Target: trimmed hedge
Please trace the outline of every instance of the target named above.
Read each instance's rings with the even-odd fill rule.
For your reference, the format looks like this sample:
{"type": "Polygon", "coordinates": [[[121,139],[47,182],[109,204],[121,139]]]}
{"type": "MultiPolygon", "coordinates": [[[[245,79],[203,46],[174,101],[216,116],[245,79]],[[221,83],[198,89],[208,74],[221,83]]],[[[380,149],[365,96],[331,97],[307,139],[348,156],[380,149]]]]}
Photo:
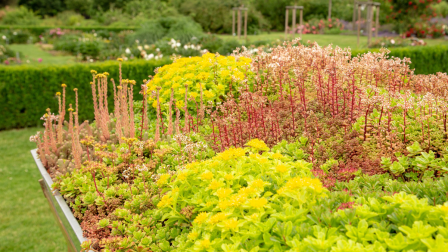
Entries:
{"type": "MultiPolygon", "coordinates": [[[[109,61],[107,62],[92,64],[78,64],[63,66],[18,66],[0,67],[0,130],[33,126],[42,125],[41,116],[46,113],[46,109],[49,108],[56,114],[58,113],[58,101],[54,93],[62,91],[61,84],[63,83],[67,84],[66,105],[67,110],[70,103],[75,107],[75,97],[73,89],[78,87],[79,101],[79,114],[81,122],[84,120],[93,120],[93,107],[91,87],[89,83],[92,81],[91,69],[101,72],[109,72],[109,78],[114,78],[118,84],[119,74],[118,61],[109,61]]],[[[154,75],[154,68],[170,63],[170,60],[152,61],[143,61],[138,61],[124,62],[122,67],[123,79],[132,79],[137,81],[135,88],[134,96],[137,100],[142,98],[138,93],[141,89],[141,84],[144,79],[148,79],[148,75],[154,75]]],[[[113,108],[113,89],[112,84],[109,80],[109,89],[108,93],[109,99],[109,105],[113,108]]]]}
{"type": "Polygon", "coordinates": [[[0,25],[0,30],[9,29],[16,29],[27,30],[31,33],[35,35],[39,35],[43,33],[48,30],[59,28],[61,29],[76,30],[87,32],[89,32],[93,30],[97,31],[102,30],[106,30],[112,32],[119,32],[125,30],[135,30],[139,28],[137,27],[119,27],[97,26],[88,27],[66,26],[51,27],[47,26],[31,26],[11,25],[0,25]]]}
{"type": "MultiPolygon", "coordinates": [[[[438,72],[448,72],[448,46],[444,45],[439,45],[437,46],[421,46],[390,49],[390,56],[393,56],[401,58],[410,58],[412,63],[410,67],[415,69],[414,74],[434,74],[438,72]]],[[[366,49],[364,50],[352,50],[352,55],[355,56],[359,54],[363,54],[369,51],[375,52],[380,50],[378,49],[366,49]]]]}

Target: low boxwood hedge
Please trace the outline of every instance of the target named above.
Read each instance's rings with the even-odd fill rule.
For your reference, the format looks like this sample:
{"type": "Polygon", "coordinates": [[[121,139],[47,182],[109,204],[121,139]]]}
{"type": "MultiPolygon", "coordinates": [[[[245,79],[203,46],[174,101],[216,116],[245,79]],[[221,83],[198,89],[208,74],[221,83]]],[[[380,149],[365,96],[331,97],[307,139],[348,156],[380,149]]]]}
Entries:
{"type": "Polygon", "coordinates": [[[113,32],[119,32],[125,30],[135,30],[139,28],[137,27],[119,27],[97,26],[91,26],[86,27],[74,26],[60,26],[56,27],[48,26],[34,26],[12,25],[0,25],[0,30],[10,29],[19,30],[27,30],[31,33],[35,35],[39,35],[43,33],[48,30],[59,28],[61,29],[76,30],[87,32],[93,31],[93,30],[97,31],[102,30],[113,32]]]}

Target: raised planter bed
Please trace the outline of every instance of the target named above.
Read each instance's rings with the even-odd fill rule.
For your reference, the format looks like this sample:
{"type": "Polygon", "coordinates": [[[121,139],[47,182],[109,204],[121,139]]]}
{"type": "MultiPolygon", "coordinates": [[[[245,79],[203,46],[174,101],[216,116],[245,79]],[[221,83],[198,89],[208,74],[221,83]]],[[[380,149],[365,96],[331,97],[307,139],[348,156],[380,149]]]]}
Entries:
{"type": "Polygon", "coordinates": [[[53,182],[49,174],[38,157],[37,149],[31,150],[32,155],[43,178],[39,180],[42,190],[47,200],[55,218],[66,240],[68,248],[68,251],[81,251],[81,243],[87,239],[83,237],[82,230],[78,222],[74,216],[71,210],[60,193],[56,190],[52,192],[51,187],[53,182]]]}

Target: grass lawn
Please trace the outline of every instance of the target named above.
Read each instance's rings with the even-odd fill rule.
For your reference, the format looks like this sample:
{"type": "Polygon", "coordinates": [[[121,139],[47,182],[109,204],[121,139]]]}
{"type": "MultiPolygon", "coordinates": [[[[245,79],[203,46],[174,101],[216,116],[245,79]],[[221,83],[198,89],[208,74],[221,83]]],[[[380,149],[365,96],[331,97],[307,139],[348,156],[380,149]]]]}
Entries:
{"type": "Polygon", "coordinates": [[[13,44],[8,46],[13,50],[20,52],[24,55],[24,58],[21,58],[22,64],[29,64],[33,65],[46,64],[67,64],[75,62],[75,57],[68,55],[61,55],[55,56],[48,52],[43,50],[37,46],[33,44],[13,44]],[[38,62],[39,57],[43,62],[38,62]],[[26,63],[28,59],[31,63],[26,63]]]}
{"type": "MultiPolygon", "coordinates": [[[[316,41],[319,45],[324,46],[331,44],[336,45],[342,48],[350,47],[352,49],[357,49],[357,35],[344,35],[310,34],[305,34],[301,36],[303,41],[316,41]]],[[[273,32],[275,33],[256,35],[248,35],[247,37],[250,44],[256,41],[266,41],[268,42],[278,40],[285,40],[285,34],[280,32],[273,32]]],[[[428,45],[432,45],[447,44],[448,41],[442,38],[443,39],[425,39],[428,45]]],[[[360,40],[360,45],[359,49],[366,48],[367,46],[367,37],[361,35],[360,40]]],[[[225,35],[217,35],[225,40],[233,39],[237,39],[237,36],[225,35]]],[[[241,36],[240,42],[244,42],[244,36],[241,36]]],[[[292,35],[288,35],[288,39],[292,39],[292,35]]],[[[294,36],[299,38],[299,33],[294,36]]],[[[373,38],[372,42],[373,41],[377,38],[373,38]]]]}
{"type": "Polygon", "coordinates": [[[29,136],[36,133],[40,128],[29,128],[27,129],[0,131],[0,138],[0,235],[0,251],[66,251],[67,249],[63,236],[52,214],[38,182],[41,176],[31,155],[30,150],[36,148],[36,144],[28,141],[29,136]]]}

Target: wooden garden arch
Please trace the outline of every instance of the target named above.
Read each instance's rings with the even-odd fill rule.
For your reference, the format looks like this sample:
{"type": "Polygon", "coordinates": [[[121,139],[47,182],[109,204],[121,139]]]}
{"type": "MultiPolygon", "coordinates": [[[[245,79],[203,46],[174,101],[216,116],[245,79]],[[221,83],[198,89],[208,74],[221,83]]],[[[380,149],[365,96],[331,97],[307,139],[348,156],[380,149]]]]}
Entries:
{"type": "Polygon", "coordinates": [[[248,8],[244,8],[244,5],[240,7],[236,7],[232,8],[232,35],[235,35],[235,12],[237,12],[237,19],[238,17],[237,24],[237,31],[238,39],[240,39],[241,35],[241,20],[242,22],[241,12],[244,11],[244,38],[247,39],[247,26],[248,12],[248,8]]]}
{"type": "MultiPolygon", "coordinates": [[[[297,9],[300,10],[299,19],[299,23],[302,28],[303,23],[303,6],[297,6],[293,5],[295,6],[286,6],[285,26],[285,39],[287,38],[288,34],[288,27],[289,21],[288,23],[289,14],[289,10],[292,9],[292,24],[293,38],[295,33],[296,19],[296,13],[297,9]]],[[[300,30],[300,34],[302,34],[302,29],[300,30]]]]}
{"type": "Polygon", "coordinates": [[[378,37],[379,23],[379,19],[380,3],[376,2],[356,1],[354,2],[353,23],[353,31],[355,28],[355,24],[357,19],[357,46],[359,47],[360,30],[361,20],[361,8],[364,6],[368,7],[367,8],[367,15],[366,19],[367,23],[368,47],[370,44],[372,35],[373,19],[373,12],[376,7],[375,33],[375,37],[378,37]]]}

